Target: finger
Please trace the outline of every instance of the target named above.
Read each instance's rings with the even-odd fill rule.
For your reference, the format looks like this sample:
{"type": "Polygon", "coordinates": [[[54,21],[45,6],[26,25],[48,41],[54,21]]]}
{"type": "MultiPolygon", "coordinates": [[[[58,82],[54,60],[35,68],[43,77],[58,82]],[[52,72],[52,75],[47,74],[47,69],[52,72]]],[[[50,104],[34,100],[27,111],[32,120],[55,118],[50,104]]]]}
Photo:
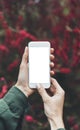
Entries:
{"type": "Polygon", "coordinates": [[[28,62],[28,47],[25,47],[25,48],[22,59],[23,62],[28,62]]]}
{"type": "Polygon", "coordinates": [[[56,73],[52,70],[50,72],[51,77],[52,76],[56,73]]]}
{"type": "Polygon", "coordinates": [[[56,93],[64,93],[64,91],[59,84],[56,79],[52,78],[51,79],[52,86],[56,88],[56,93]]]}
{"type": "Polygon", "coordinates": [[[53,53],[54,52],[54,48],[51,48],[50,51],[50,53],[53,53]]]}
{"type": "Polygon", "coordinates": [[[50,58],[51,61],[54,60],[54,54],[53,56],[51,53],[50,58]]]}
{"type": "Polygon", "coordinates": [[[37,84],[37,89],[43,100],[45,102],[49,99],[49,95],[47,93],[45,89],[41,84],[37,84]]]}
{"type": "Polygon", "coordinates": [[[54,67],[54,63],[52,61],[50,64],[50,68],[53,68],[54,67]]]}

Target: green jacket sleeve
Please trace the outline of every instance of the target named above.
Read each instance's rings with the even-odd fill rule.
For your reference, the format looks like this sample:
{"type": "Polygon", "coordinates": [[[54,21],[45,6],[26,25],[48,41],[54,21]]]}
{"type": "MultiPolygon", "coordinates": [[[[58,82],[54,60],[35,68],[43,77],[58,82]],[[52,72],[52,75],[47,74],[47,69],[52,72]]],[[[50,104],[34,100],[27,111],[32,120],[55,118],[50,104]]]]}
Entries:
{"type": "Polygon", "coordinates": [[[0,99],[0,130],[20,130],[21,128],[21,124],[24,114],[24,113],[27,107],[28,110],[28,101],[26,97],[18,88],[14,87],[12,87],[4,97],[5,98],[0,99]]]}

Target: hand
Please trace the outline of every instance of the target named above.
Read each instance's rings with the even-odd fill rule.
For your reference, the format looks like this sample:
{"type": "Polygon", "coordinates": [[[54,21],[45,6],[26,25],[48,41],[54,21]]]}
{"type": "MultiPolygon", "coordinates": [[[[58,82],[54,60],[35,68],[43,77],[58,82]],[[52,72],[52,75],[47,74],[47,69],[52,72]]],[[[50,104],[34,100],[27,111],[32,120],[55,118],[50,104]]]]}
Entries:
{"type": "Polygon", "coordinates": [[[50,96],[49,95],[41,84],[38,85],[38,91],[42,98],[44,105],[44,110],[45,114],[47,117],[50,124],[52,130],[55,129],[55,130],[59,128],[64,128],[63,117],[63,111],[64,97],[64,91],[55,79],[52,78],[51,80],[52,86],[51,84],[50,90],[51,94],[52,94],[54,95],[50,96]]]}
{"type": "Polygon", "coordinates": [[[25,95],[26,96],[28,97],[30,95],[34,92],[34,90],[29,88],[28,85],[28,47],[25,47],[24,54],[23,52],[22,60],[20,66],[18,78],[17,83],[16,82],[15,86],[22,91],[25,95]]]}
{"type": "MultiPolygon", "coordinates": [[[[15,86],[22,91],[25,95],[26,96],[28,97],[30,95],[34,92],[34,90],[29,88],[28,83],[28,47],[25,47],[25,49],[22,59],[20,66],[18,78],[17,83],[16,82],[15,86]]],[[[53,61],[54,57],[52,54],[54,50],[55,49],[51,48],[50,53],[51,53],[50,57],[51,61],[50,65],[51,69],[54,65],[52,61],[53,61]]],[[[52,75],[55,73],[51,70],[50,73],[52,75]]]]}

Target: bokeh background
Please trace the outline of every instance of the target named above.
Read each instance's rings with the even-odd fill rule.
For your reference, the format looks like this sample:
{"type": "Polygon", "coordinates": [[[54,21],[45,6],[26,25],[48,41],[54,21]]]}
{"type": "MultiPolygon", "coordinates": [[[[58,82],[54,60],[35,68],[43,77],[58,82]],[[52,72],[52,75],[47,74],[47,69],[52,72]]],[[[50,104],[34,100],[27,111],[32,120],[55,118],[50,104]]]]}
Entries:
{"type": "MultiPolygon", "coordinates": [[[[80,0],[0,0],[0,98],[2,98],[16,81],[17,79],[18,72],[20,63],[25,46],[27,46],[29,41],[39,41],[39,40],[43,41],[47,40],[50,41],[51,45],[55,50],[54,55],[55,53],[55,68],[54,66],[55,73],[54,77],[56,78],[65,91],[66,95],[65,94],[64,115],[64,121],[66,129],[71,130],[80,130],[80,0]]],[[[22,130],[36,130],[34,129],[41,130],[49,130],[50,128],[49,124],[44,114],[42,100],[41,102],[41,97],[36,93],[30,97],[29,98],[30,103],[29,110],[25,113],[23,122],[23,126],[22,130]]]]}

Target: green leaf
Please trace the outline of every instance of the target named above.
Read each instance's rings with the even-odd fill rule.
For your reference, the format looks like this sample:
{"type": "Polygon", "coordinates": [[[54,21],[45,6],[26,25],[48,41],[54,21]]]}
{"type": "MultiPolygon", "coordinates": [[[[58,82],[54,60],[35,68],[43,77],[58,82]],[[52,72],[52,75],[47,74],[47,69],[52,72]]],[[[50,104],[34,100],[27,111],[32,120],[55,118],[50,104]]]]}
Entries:
{"type": "Polygon", "coordinates": [[[66,17],[70,12],[69,8],[64,8],[63,13],[66,17]]]}
{"type": "Polygon", "coordinates": [[[4,36],[5,32],[4,30],[0,30],[0,37],[3,36],[4,36]]]}

